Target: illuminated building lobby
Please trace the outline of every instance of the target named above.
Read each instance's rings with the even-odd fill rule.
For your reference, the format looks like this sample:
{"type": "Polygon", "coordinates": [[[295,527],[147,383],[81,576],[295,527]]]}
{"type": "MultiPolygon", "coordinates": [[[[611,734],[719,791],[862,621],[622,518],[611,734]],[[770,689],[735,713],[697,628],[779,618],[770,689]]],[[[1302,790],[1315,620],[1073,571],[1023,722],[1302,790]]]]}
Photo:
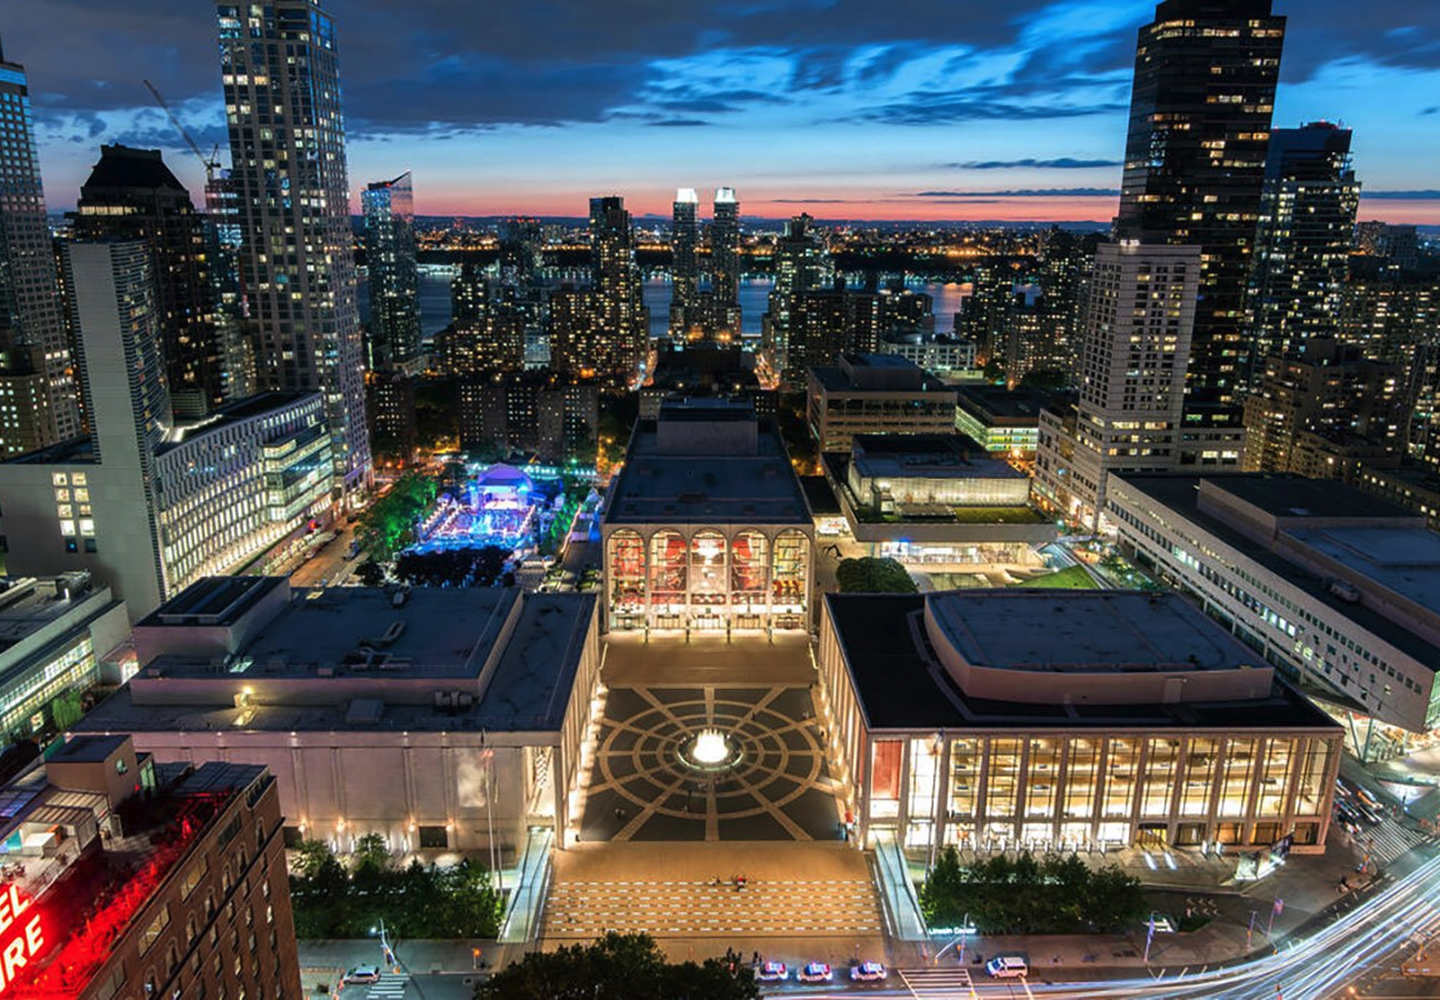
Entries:
{"type": "Polygon", "coordinates": [[[809,623],[814,527],[778,432],[759,422],[749,404],[712,400],[685,400],[664,403],[658,421],[637,426],[622,471],[613,481],[602,522],[605,562],[607,628],[610,632],[647,631],[727,634],[807,629],[809,623]]]}
{"type": "Polygon", "coordinates": [[[921,859],[944,843],[979,851],[1028,847],[1035,850],[1130,847],[1257,850],[1292,836],[1295,852],[1323,851],[1341,754],[1342,730],[1243,644],[1178,596],[1109,591],[1076,592],[971,590],[919,595],[826,595],[817,655],[832,757],[863,844],[892,837],[921,859]]]}

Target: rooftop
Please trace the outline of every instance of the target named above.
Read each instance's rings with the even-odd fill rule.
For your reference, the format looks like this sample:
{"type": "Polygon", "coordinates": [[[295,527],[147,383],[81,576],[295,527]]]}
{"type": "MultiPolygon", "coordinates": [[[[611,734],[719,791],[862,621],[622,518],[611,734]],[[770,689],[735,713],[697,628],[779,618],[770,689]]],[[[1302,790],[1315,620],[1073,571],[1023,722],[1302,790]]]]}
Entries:
{"type": "Polygon", "coordinates": [[[227,667],[196,656],[161,656],[75,726],[90,732],[234,730],[240,721],[235,697],[248,687],[255,694],[242,722],[245,730],[277,730],[554,731],[561,725],[584,648],[594,626],[595,595],[522,593],[514,588],[416,588],[402,607],[393,607],[388,592],[369,588],[333,588],[321,591],[297,591],[293,600],[227,667]],[[442,705],[440,695],[456,695],[442,705]]]}
{"type": "Polygon", "coordinates": [[[228,625],[233,623],[268,593],[285,584],[284,577],[224,576],[208,576],[195,582],[138,622],[140,627],[154,627],[170,625],[228,625]]]}
{"type": "MultiPolygon", "coordinates": [[[[937,730],[1137,729],[1202,728],[1245,731],[1296,728],[1334,730],[1338,725],[1276,675],[1268,697],[1245,701],[1123,705],[1014,703],[968,697],[938,661],[927,636],[923,618],[925,595],[827,594],[825,599],[868,724],[871,729],[933,732],[937,730]]],[[[1014,657],[1033,656],[1042,650],[1024,648],[1024,636],[1011,648],[1003,637],[988,640],[1014,657]]],[[[1033,617],[1029,626],[1041,636],[1052,635],[1048,624],[1038,628],[1033,617]]],[[[1054,654],[1069,656],[1062,641],[1054,642],[1054,654]]],[[[1082,592],[1067,592],[1064,599],[1075,600],[1082,592]]],[[[1041,598],[1056,599],[1037,590],[1041,598]]]]}
{"type": "MultiPolygon", "coordinates": [[[[4,814],[3,837],[51,837],[56,826],[69,826],[73,837],[88,827],[92,838],[88,842],[72,841],[79,850],[62,850],[54,860],[27,858],[18,884],[35,897],[48,917],[45,926],[46,955],[6,981],[7,992],[23,999],[81,995],[145,906],[225,811],[233,796],[268,778],[262,766],[211,763],[195,768],[187,764],[155,768],[157,786],[153,797],[143,801],[133,798],[118,807],[124,812],[127,837],[101,840],[95,826],[80,822],[81,817],[102,818],[110,810],[106,796],[86,787],[68,787],[68,776],[51,783],[44,767],[36,767],[0,791],[0,796],[19,807],[4,814]]],[[[80,750],[59,749],[51,759],[90,758],[87,739],[77,738],[80,750]]],[[[112,741],[134,765],[137,761],[126,736],[112,741]]]]}
{"type": "MultiPolygon", "coordinates": [[[[1405,529],[1423,553],[1430,545],[1422,516],[1393,504],[1334,482],[1249,474],[1207,476],[1155,476],[1120,474],[1120,481],[1157,501],[1341,617],[1372,633],[1418,661],[1440,668],[1440,647],[1363,604],[1343,599],[1331,590],[1326,579],[1270,548],[1270,540],[1258,541],[1253,532],[1241,530],[1230,520],[1201,506],[1201,479],[1215,489],[1233,494],[1271,514],[1292,520],[1281,531],[1305,545],[1299,534],[1307,530],[1306,518],[1333,520],[1402,517],[1418,526],[1405,529]]],[[[1353,528],[1330,524],[1324,530],[1353,528]]]]}
{"type": "Polygon", "coordinates": [[[101,146],[101,157],[80,190],[82,202],[99,197],[104,192],[115,189],[151,189],[166,190],[188,198],[188,192],[165,164],[160,150],[140,149],[117,144],[101,146]]]}
{"type": "Polygon", "coordinates": [[[320,399],[316,392],[287,392],[273,391],[253,395],[222,407],[200,420],[175,426],[156,453],[163,453],[187,441],[237,423],[300,404],[310,398],[320,399]]]}
{"type": "Polygon", "coordinates": [[[1037,423],[1041,409],[1054,404],[1055,394],[1024,387],[1010,389],[1004,386],[988,385],[964,385],[956,388],[958,406],[976,415],[992,419],[1033,422],[1037,423]]]}
{"type": "Polygon", "coordinates": [[[88,573],[77,573],[53,578],[0,577],[0,653],[16,645],[45,626],[78,610],[92,593],[88,573]]]}
{"type": "Polygon", "coordinates": [[[862,392],[901,392],[906,393],[925,392],[949,394],[953,399],[954,389],[913,362],[897,354],[844,354],[836,366],[817,366],[809,369],[810,375],[828,393],[862,392]]]}
{"type": "MultiPolygon", "coordinates": [[[[380,670],[410,677],[468,677],[476,675],[520,593],[512,588],[417,588],[409,592],[402,606],[393,605],[393,593],[381,588],[349,587],[294,591],[291,601],[243,647],[228,672],[259,677],[336,676],[380,670]]],[[[168,654],[142,665],[146,674],[173,677],[214,675],[211,663],[181,654],[168,654]]],[[[185,621],[166,620],[171,606],[167,603],[146,619],[144,625],[191,624],[185,621]]]]}
{"type": "Polygon", "coordinates": [[[1293,529],[1286,532],[1288,536],[1390,590],[1424,607],[1440,610],[1440,536],[1430,530],[1417,528],[1361,527],[1331,527],[1312,529],[1293,529]]]}
{"type": "Polygon", "coordinates": [[[1191,489],[1198,489],[1202,479],[1213,487],[1278,519],[1301,518],[1368,518],[1385,517],[1416,518],[1415,513],[1391,502],[1335,481],[1308,479],[1296,476],[1263,474],[1231,474],[1205,477],[1182,477],[1191,489]]]}
{"type": "Polygon", "coordinates": [[[1254,652],[1178,595],[1106,590],[1070,591],[1006,589],[958,591],[934,595],[929,602],[931,613],[952,646],[970,663],[1001,669],[1046,672],[1122,672],[1180,668],[1195,671],[1232,670],[1262,661],[1254,652]]]}
{"type": "MultiPolygon", "coordinates": [[[[810,520],[798,481],[779,433],[766,425],[759,428],[754,452],[737,454],[718,453],[682,454],[661,451],[655,423],[641,423],[634,431],[625,464],[613,483],[603,518],[607,524],[685,523],[780,524],[804,524],[810,520]]],[[[662,416],[668,422],[677,408],[667,407],[662,416]]],[[[699,410],[692,410],[695,420],[703,420],[699,410]]]]}
{"type": "Polygon", "coordinates": [[[1026,475],[1003,461],[990,457],[977,445],[972,448],[970,440],[954,434],[857,435],[853,440],[852,460],[859,475],[868,478],[1025,479],[1026,475]]]}

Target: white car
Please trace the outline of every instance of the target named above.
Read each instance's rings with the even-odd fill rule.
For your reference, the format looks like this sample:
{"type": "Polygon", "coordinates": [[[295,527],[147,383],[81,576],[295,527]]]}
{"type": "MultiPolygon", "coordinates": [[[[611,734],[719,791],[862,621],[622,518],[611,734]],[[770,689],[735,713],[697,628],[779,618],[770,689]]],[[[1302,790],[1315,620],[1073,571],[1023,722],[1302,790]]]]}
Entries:
{"type": "Polygon", "coordinates": [[[852,981],[860,982],[879,981],[886,979],[888,974],[886,967],[878,962],[867,961],[850,968],[850,977],[852,981]]]}
{"type": "Polygon", "coordinates": [[[819,962],[810,962],[797,972],[797,981],[804,983],[815,983],[830,982],[834,976],[830,964],[819,962]]]}
{"type": "Polygon", "coordinates": [[[788,967],[782,962],[767,961],[762,963],[756,973],[756,980],[763,982],[774,982],[786,980],[788,976],[788,967]]]}
{"type": "Polygon", "coordinates": [[[381,976],[381,970],[376,966],[360,966],[352,968],[346,972],[342,978],[342,984],[372,984],[378,982],[381,976]]]}

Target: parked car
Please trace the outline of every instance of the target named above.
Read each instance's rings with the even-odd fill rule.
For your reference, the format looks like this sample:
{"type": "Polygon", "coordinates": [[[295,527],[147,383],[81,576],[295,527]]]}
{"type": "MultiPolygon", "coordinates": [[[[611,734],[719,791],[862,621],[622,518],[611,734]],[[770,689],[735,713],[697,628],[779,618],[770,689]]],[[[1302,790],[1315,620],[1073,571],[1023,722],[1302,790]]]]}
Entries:
{"type": "Polygon", "coordinates": [[[357,966],[346,971],[342,979],[342,984],[372,984],[378,982],[381,976],[381,972],[378,966],[357,966]]]}
{"type": "Polygon", "coordinates": [[[850,977],[852,981],[863,982],[883,980],[887,978],[888,972],[885,966],[877,962],[867,961],[850,968],[850,977]]]}
{"type": "Polygon", "coordinates": [[[830,982],[833,977],[833,971],[829,964],[821,962],[810,962],[797,972],[797,981],[804,983],[817,983],[830,982]]]}
{"type": "Polygon", "coordinates": [[[786,980],[788,976],[788,969],[784,962],[766,961],[761,964],[756,974],[756,980],[763,982],[776,982],[786,980]]]}

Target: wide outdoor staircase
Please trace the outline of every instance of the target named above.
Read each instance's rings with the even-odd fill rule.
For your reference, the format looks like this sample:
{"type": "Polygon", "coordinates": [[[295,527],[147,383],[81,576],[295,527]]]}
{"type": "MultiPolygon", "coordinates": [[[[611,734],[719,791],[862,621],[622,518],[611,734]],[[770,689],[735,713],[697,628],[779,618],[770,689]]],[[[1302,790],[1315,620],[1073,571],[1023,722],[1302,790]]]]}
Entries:
{"type": "Polygon", "coordinates": [[[669,880],[655,882],[617,881],[554,882],[545,908],[542,935],[546,940],[573,939],[590,940],[610,930],[625,932],[644,931],[656,937],[702,937],[720,934],[754,937],[788,936],[876,935],[885,930],[873,886],[868,879],[802,880],[752,880],[738,892],[729,882],[669,880]]]}

